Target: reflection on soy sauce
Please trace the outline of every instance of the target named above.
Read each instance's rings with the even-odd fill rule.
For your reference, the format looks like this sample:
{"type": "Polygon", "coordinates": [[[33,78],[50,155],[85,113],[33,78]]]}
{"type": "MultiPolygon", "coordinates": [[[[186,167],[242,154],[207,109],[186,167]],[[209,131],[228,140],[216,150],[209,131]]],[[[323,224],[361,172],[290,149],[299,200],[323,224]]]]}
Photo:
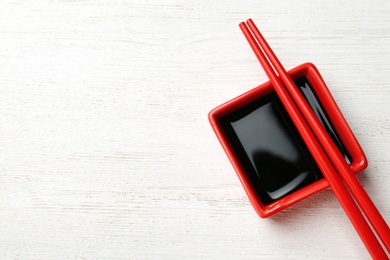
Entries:
{"type": "Polygon", "coordinates": [[[300,160],[304,161],[299,157],[294,161],[290,161],[285,159],[277,154],[273,154],[267,151],[260,151],[253,153],[253,158],[256,168],[260,168],[261,176],[265,188],[270,198],[275,200],[285,195],[305,183],[309,183],[316,180],[310,174],[310,172],[305,169],[304,164],[300,160]],[[292,172],[297,174],[284,174],[292,172]]]}
{"type": "MultiPolygon", "coordinates": [[[[312,183],[319,179],[323,178],[323,176],[286,111],[281,102],[275,93],[270,93],[222,118],[221,124],[226,134],[260,199],[266,205],[294,191],[312,183]]],[[[330,133],[333,139],[349,162],[349,156],[327,117],[311,89],[304,89],[303,91],[306,98],[310,99],[309,103],[320,117],[322,122],[330,133]]],[[[295,81],[298,86],[310,87],[305,76],[295,81]]]]}

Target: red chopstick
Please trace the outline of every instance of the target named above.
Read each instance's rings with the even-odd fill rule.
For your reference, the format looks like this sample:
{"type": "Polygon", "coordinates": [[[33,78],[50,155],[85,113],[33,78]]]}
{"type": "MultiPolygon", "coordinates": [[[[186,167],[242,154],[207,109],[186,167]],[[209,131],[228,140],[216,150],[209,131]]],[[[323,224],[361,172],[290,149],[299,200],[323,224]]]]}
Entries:
{"type": "Polygon", "coordinates": [[[371,255],[374,259],[388,259],[385,252],[378,241],[375,235],[366,221],[348,190],[343,183],[343,179],[369,221],[388,250],[390,246],[390,231],[385,221],[355,176],[329,136],[307,103],[259,31],[254,24],[252,20],[248,20],[246,24],[241,22],[240,27],[274,87],[277,94],[286,108],[289,114],[309,149],[322,172],[324,174],[335,194],[371,255]],[[278,77],[272,67],[273,66],[279,75],[278,77]],[[265,55],[266,54],[272,66],[268,61],[265,55]],[[252,34],[248,29],[247,24],[251,30],[252,34]],[[256,41],[253,37],[252,33],[256,37],[256,41]],[[305,120],[310,124],[308,125],[305,120]]]}

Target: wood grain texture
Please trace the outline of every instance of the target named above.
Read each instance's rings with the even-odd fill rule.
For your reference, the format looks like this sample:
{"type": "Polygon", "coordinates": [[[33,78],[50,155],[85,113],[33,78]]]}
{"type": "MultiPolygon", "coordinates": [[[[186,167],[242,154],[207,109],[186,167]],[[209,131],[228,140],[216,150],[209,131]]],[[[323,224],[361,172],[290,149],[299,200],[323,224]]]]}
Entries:
{"type": "Polygon", "coordinates": [[[237,177],[208,124],[207,113],[216,106],[268,80],[237,26],[240,21],[253,18],[287,69],[308,61],[316,64],[368,157],[370,167],[358,177],[387,221],[390,221],[390,69],[390,1],[311,1],[307,0],[259,1],[71,1],[0,1],[0,258],[34,259],[93,258],[112,259],[260,259],[368,259],[369,255],[331,192],[326,190],[266,220],[259,218],[252,208],[237,177]]]}

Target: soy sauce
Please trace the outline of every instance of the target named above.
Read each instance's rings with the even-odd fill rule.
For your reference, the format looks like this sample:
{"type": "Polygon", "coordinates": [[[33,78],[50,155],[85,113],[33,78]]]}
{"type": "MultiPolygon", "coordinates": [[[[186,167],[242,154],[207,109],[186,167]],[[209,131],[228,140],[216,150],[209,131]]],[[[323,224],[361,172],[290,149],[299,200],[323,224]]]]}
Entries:
{"type": "Polygon", "coordinates": [[[312,89],[306,77],[301,77],[294,82],[304,96],[313,110],[319,120],[322,124],[333,141],[334,142],[348,164],[351,164],[352,160],[350,155],[341,140],[330,121],[325,111],[322,107],[318,99],[312,89]]]}
{"type": "MultiPolygon", "coordinates": [[[[322,174],[284,107],[274,91],[231,113],[222,118],[220,123],[245,171],[254,188],[263,204],[266,205],[318,180],[324,178],[322,174]]],[[[350,157],[317,98],[312,90],[306,77],[301,77],[294,82],[305,97],[327,131],[348,163],[352,162],[350,157]]]]}

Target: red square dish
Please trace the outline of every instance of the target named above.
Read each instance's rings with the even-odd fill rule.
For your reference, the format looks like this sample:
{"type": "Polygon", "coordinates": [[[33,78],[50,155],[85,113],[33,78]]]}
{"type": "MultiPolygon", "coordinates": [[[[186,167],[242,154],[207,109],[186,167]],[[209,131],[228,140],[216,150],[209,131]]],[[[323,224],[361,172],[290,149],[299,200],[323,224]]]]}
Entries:
{"type": "MultiPolygon", "coordinates": [[[[253,206],[260,217],[266,218],[303,199],[329,186],[307,148],[276,94],[271,83],[267,82],[213,109],[209,114],[209,121],[215,133],[232,164],[253,206]]],[[[348,163],[353,173],[357,173],[367,168],[367,161],[361,148],[349,127],[315,66],[310,63],[305,63],[289,71],[288,73],[304,96],[348,163]]]]}

